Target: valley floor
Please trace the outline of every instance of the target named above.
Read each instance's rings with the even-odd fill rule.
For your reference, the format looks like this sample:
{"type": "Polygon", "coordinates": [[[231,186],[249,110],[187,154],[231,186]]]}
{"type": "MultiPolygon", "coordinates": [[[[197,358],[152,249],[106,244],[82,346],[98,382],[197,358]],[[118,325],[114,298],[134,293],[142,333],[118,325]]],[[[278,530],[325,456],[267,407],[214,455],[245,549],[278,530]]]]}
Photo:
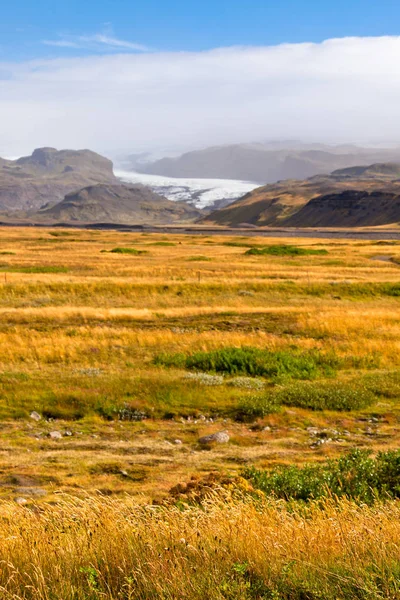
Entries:
{"type": "Polygon", "coordinates": [[[195,478],[241,476],[245,467],[268,469],[282,465],[320,463],[356,448],[376,453],[400,447],[400,241],[231,236],[20,228],[0,229],[0,496],[2,503],[0,558],[4,561],[0,584],[5,598],[43,600],[53,598],[234,598],[238,599],[400,598],[396,499],[367,508],[345,500],[299,506],[260,497],[206,500],[206,509],[176,507],[168,490],[195,478]],[[199,444],[199,437],[221,431],[229,433],[228,444],[199,444]]]}

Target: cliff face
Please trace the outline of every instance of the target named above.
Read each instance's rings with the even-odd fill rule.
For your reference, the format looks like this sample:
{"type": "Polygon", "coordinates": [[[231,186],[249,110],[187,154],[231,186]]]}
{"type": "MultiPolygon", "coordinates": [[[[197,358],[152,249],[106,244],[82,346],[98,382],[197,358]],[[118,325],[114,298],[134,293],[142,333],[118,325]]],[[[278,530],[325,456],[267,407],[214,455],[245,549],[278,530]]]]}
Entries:
{"type": "Polygon", "coordinates": [[[53,148],[41,148],[35,150],[32,155],[11,161],[3,159],[0,160],[0,210],[19,210],[36,209],[48,202],[53,203],[63,199],[67,193],[94,183],[111,183],[116,181],[113,171],[112,162],[106,158],[89,150],[64,150],[58,151],[53,148]]]}

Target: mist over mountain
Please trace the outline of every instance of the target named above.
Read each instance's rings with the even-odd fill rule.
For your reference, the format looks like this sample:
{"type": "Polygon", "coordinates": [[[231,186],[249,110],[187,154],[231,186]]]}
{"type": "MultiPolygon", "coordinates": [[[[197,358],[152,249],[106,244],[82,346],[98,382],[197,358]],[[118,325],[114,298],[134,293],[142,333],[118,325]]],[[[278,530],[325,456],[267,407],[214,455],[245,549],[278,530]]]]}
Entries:
{"type": "Polygon", "coordinates": [[[350,145],[329,146],[322,144],[307,144],[299,142],[272,142],[255,144],[240,144],[212,147],[186,153],[178,157],[168,157],[146,164],[143,157],[138,161],[132,160],[131,169],[144,173],[179,178],[209,178],[230,179],[262,183],[271,183],[287,179],[302,179],[347,167],[377,163],[400,161],[400,148],[366,148],[350,145]]]}

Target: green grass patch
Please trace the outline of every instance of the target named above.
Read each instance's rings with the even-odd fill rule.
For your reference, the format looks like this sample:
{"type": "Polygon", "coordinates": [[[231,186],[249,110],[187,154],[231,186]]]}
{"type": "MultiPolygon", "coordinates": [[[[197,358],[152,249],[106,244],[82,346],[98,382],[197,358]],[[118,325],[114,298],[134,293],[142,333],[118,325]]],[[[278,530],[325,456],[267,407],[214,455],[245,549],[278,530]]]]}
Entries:
{"type": "Polygon", "coordinates": [[[54,237],[68,237],[73,235],[77,235],[74,233],[63,231],[53,231],[49,233],[51,234],[50,235],[54,237]]]}
{"type": "Polygon", "coordinates": [[[154,364],[169,367],[183,368],[197,371],[223,373],[233,375],[246,375],[270,378],[277,380],[290,378],[299,379],[313,379],[321,375],[330,376],[334,375],[337,369],[344,366],[344,360],[332,353],[327,353],[316,350],[303,351],[299,349],[275,351],[250,347],[230,347],[208,352],[198,352],[190,355],[186,355],[182,353],[174,354],[165,353],[157,355],[154,360],[154,364]]]}
{"type": "Polygon", "coordinates": [[[147,252],[143,250],[138,250],[134,248],[118,247],[115,248],[109,251],[111,253],[120,254],[139,255],[146,254],[147,252]]]}
{"type": "Polygon", "coordinates": [[[355,383],[351,383],[332,381],[324,381],[322,382],[294,382],[274,394],[275,401],[278,405],[282,405],[309,409],[315,411],[329,410],[340,411],[344,411],[359,410],[372,404],[377,399],[373,391],[366,386],[355,383]]]}
{"type": "Polygon", "coordinates": [[[156,242],[152,242],[147,244],[148,246],[152,246],[169,247],[175,247],[177,244],[173,242],[163,241],[160,241],[156,242]]]}
{"type": "Polygon", "coordinates": [[[272,245],[264,247],[253,247],[246,251],[244,255],[249,255],[256,256],[260,255],[283,256],[293,256],[316,255],[327,255],[328,251],[325,249],[312,249],[288,245],[280,244],[282,245],[272,245]]]}
{"type": "Polygon", "coordinates": [[[244,470],[243,475],[246,479],[250,480],[254,487],[269,495],[288,500],[297,500],[308,501],[328,497],[343,497],[370,504],[378,498],[400,498],[400,451],[379,452],[375,459],[370,457],[368,451],[354,450],[338,459],[328,460],[321,464],[309,464],[302,467],[292,466],[280,466],[269,471],[250,468],[244,470]]]}
{"type": "Polygon", "coordinates": [[[281,406],[277,400],[277,398],[271,394],[268,395],[264,394],[251,394],[241,398],[236,406],[230,412],[230,416],[235,420],[241,422],[252,422],[259,418],[262,418],[268,415],[279,412],[281,410],[281,406]]]}

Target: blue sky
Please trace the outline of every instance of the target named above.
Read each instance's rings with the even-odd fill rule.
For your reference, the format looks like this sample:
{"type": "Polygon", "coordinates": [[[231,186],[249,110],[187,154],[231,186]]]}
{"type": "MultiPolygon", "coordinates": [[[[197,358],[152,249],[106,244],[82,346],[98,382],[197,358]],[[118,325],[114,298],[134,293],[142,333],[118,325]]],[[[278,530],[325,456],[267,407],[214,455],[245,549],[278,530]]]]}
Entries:
{"type": "Polygon", "coordinates": [[[396,35],[400,34],[400,2],[395,0],[300,0],[97,0],[21,0],[2,4],[0,19],[0,61],[13,61],[110,52],[133,52],[135,44],[152,50],[167,51],[185,50],[196,51],[236,45],[251,45],[268,46],[286,42],[320,41],[335,37],[396,35]],[[126,46],[116,44],[118,40],[125,42],[126,46]],[[110,45],[103,40],[114,41],[110,45]]]}
{"type": "Polygon", "coordinates": [[[60,148],[90,148],[103,152],[182,151],[219,144],[284,139],[327,142],[400,143],[400,0],[195,0],[20,0],[2,4],[0,15],[0,107],[1,123],[0,156],[13,156],[31,152],[33,148],[48,145],[60,148]]]}

